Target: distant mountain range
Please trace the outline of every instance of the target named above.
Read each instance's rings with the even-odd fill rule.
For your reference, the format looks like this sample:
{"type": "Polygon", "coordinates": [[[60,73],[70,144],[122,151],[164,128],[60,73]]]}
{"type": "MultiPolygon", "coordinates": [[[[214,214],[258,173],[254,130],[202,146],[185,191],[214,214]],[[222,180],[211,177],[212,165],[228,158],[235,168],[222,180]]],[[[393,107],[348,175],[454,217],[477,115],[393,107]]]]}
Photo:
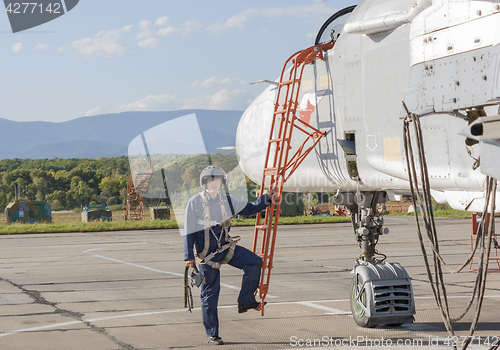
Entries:
{"type": "Polygon", "coordinates": [[[127,155],[129,143],[143,132],[160,124],[173,119],[195,113],[198,122],[205,147],[209,153],[226,153],[216,148],[227,146],[234,146],[237,125],[242,115],[243,111],[195,110],[181,110],[177,111],[153,112],[127,112],[83,117],[64,122],[18,122],[0,118],[0,159],[11,158],[31,159],[74,158],[88,158],[111,157],[127,155]]]}

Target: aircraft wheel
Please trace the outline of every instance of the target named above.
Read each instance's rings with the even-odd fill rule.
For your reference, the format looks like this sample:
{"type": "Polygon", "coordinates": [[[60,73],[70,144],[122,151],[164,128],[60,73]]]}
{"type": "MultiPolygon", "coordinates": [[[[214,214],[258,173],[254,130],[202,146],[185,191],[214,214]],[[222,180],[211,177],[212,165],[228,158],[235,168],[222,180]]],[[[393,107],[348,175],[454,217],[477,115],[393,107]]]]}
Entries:
{"type": "Polygon", "coordinates": [[[352,314],[355,321],[358,326],[366,328],[372,328],[377,325],[370,325],[370,320],[364,309],[365,308],[368,308],[368,297],[366,289],[363,286],[364,283],[363,278],[360,274],[356,274],[352,280],[351,285],[351,299],[350,301],[352,314]],[[358,304],[357,297],[359,301],[364,307],[358,304]]]}

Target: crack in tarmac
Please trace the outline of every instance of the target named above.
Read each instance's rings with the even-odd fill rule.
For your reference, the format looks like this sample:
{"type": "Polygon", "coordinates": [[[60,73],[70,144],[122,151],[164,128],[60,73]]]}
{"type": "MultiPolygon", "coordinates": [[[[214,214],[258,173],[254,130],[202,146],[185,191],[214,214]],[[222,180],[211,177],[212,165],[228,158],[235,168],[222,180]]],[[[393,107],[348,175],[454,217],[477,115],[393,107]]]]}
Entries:
{"type": "Polygon", "coordinates": [[[125,343],[119,340],[115,337],[106,331],[105,327],[99,327],[94,325],[90,322],[83,319],[84,314],[77,312],[72,311],[59,308],[56,303],[50,302],[45,299],[40,291],[34,290],[29,290],[9,280],[0,277],[0,281],[4,281],[19,289],[24,293],[34,300],[34,303],[38,304],[52,306],[55,310],[51,313],[42,313],[45,314],[55,314],[74,319],[79,321],[87,326],[92,331],[104,336],[110,340],[121,348],[127,350],[138,350],[130,344],[125,343]]]}

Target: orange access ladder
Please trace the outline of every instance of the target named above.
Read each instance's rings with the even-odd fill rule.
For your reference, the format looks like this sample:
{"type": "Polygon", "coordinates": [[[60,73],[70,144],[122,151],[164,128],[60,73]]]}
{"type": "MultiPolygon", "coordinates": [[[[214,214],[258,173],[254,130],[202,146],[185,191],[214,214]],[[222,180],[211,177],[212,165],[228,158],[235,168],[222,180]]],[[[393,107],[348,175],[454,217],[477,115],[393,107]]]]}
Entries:
{"type": "Polygon", "coordinates": [[[128,178],[128,183],[125,212],[124,210],[125,220],[144,220],[144,213],[143,198],[149,186],[150,179],[153,174],[153,164],[150,159],[146,164],[145,169],[141,171],[139,167],[140,162],[136,161],[132,170],[128,178]]]}
{"type": "Polygon", "coordinates": [[[297,117],[298,101],[302,76],[305,66],[317,59],[323,59],[323,52],[332,48],[334,43],[328,43],[311,47],[293,54],[285,63],[280,78],[266,157],[260,194],[261,196],[271,189],[276,189],[277,193],[270,206],[266,208],[265,217],[261,218],[261,213],[257,214],[253,245],[253,252],[262,257],[263,261],[260,285],[257,292],[260,297],[260,304],[257,309],[264,315],[264,301],[268,292],[278,225],[278,219],[281,212],[280,208],[284,184],[326,133],[318,130],[297,117]],[[292,134],[296,128],[306,136],[303,142],[291,155],[292,148],[291,144],[292,134]],[[305,147],[309,140],[313,140],[312,145],[305,147]],[[286,71],[287,66],[291,62],[290,71],[286,71]]]}

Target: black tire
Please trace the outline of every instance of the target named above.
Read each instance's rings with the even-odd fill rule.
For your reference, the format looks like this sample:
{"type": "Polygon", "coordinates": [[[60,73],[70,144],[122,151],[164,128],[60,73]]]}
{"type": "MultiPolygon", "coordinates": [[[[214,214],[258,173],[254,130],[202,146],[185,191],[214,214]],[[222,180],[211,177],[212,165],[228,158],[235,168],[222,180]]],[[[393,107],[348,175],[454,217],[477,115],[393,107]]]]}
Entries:
{"type": "Polygon", "coordinates": [[[360,298],[359,298],[364,307],[369,308],[368,301],[369,296],[367,294],[366,290],[362,287],[364,283],[362,276],[360,274],[356,274],[352,280],[351,285],[351,296],[350,301],[351,309],[354,320],[358,326],[365,328],[373,328],[377,325],[370,325],[370,319],[363,309],[356,301],[356,296],[361,292],[360,298]]]}

